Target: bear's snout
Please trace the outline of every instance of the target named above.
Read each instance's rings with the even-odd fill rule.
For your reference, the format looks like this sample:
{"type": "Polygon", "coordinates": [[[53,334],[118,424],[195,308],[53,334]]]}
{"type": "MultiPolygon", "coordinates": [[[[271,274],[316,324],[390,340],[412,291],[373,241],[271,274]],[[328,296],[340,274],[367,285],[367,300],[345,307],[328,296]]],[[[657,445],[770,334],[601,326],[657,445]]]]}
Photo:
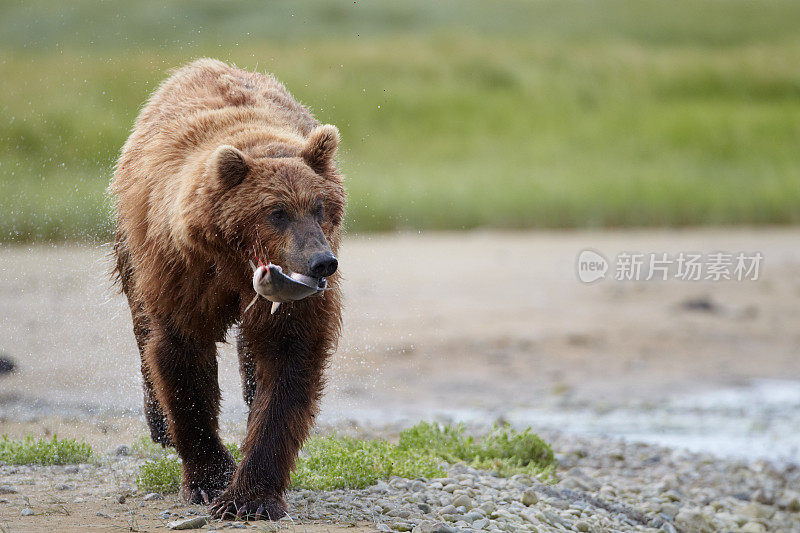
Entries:
{"type": "Polygon", "coordinates": [[[335,273],[338,267],[338,260],[331,251],[313,253],[308,262],[308,266],[309,272],[312,277],[321,278],[330,276],[335,273]]]}

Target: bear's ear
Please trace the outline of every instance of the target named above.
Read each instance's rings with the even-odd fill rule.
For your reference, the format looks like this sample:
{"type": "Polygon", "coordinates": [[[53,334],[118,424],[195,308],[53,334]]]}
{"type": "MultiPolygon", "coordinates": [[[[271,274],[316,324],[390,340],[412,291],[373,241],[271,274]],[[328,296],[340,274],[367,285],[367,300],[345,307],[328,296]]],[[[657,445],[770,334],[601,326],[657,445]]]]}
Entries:
{"type": "Polygon", "coordinates": [[[335,156],[340,140],[339,131],[334,125],[326,124],[315,128],[311,131],[307,139],[306,145],[302,150],[300,155],[304,160],[313,170],[319,174],[323,174],[330,170],[333,165],[335,156]]]}
{"type": "Polygon", "coordinates": [[[220,145],[214,152],[209,160],[209,168],[225,186],[233,187],[239,184],[246,176],[249,170],[245,155],[241,151],[230,145],[220,145]]]}

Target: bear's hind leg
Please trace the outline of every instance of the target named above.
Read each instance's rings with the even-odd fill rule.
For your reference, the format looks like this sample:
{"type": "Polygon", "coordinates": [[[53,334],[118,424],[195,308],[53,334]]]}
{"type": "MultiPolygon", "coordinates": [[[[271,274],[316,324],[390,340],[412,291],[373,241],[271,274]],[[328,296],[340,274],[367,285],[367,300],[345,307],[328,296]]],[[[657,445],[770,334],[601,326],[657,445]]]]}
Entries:
{"type": "Polygon", "coordinates": [[[144,412],[151,436],[153,441],[165,447],[173,445],[169,437],[166,417],[156,397],[151,377],[145,358],[145,349],[150,331],[149,321],[141,309],[132,305],[132,313],[134,332],[141,358],[141,369],[143,381],[143,388],[144,412]]]}
{"type": "Polygon", "coordinates": [[[183,462],[181,496],[191,503],[206,503],[227,487],[237,465],[218,436],[218,420],[220,393],[217,376],[216,345],[212,342],[204,344],[171,331],[165,327],[152,324],[145,352],[145,360],[157,399],[167,416],[169,436],[183,462]]]}
{"type": "Polygon", "coordinates": [[[140,302],[135,299],[133,288],[133,273],[130,263],[130,258],[124,238],[118,234],[114,249],[116,260],[116,272],[122,291],[126,296],[131,312],[134,334],[140,355],[143,386],[144,411],[150,432],[152,440],[164,446],[172,446],[168,433],[166,418],[153,390],[153,385],[145,359],[145,349],[150,331],[150,322],[140,302]]]}

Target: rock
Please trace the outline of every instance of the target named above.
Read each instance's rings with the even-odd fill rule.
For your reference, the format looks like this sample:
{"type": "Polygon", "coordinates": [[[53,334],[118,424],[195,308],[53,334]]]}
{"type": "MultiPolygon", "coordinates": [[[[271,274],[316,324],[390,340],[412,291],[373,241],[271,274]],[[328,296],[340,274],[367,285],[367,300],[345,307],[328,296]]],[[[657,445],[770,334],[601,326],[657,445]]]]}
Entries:
{"type": "Polygon", "coordinates": [[[753,494],[751,498],[752,500],[765,505],[773,505],[775,501],[775,496],[773,492],[762,488],[758,488],[753,494]]]}
{"type": "Polygon", "coordinates": [[[21,511],[21,516],[31,516],[35,514],[32,508],[23,508],[21,511]]]}
{"type": "Polygon", "coordinates": [[[472,508],[472,499],[465,495],[459,495],[453,499],[452,503],[455,507],[464,506],[468,510],[472,508]]]}
{"type": "Polygon", "coordinates": [[[381,494],[385,494],[389,492],[391,488],[389,484],[382,480],[378,480],[376,484],[370,487],[369,490],[372,493],[381,494]]]}
{"type": "Polygon", "coordinates": [[[0,494],[16,494],[19,492],[12,487],[7,485],[3,485],[1,486],[0,487],[0,494]]]}
{"type": "Polygon", "coordinates": [[[393,529],[386,524],[384,523],[379,523],[377,524],[376,525],[376,529],[381,532],[386,533],[391,533],[393,529]]]}
{"type": "Polygon", "coordinates": [[[719,307],[709,296],[702,296],[700,297],[690,298],[684,301],[680,304],[680,308],[687,311],[692,311],[710,313],[714,313],[719,311],[719,307]]]}
{"type": "Polygon", "coordinates": [[[762,524],[757,522],[749,521],[742,526],[739,531],[742,533],[764,533],[767,531],[765,526],[762,524]]]}
{"type": "Polygon", "coordinates": [[[680,507],[673,503],[662,504],[660,511],[665,516],[670,520],[674,519],[680,511],[680,507]]]}
{"type": "Polygon", "coordinates": [[[407,481],[401,478],[396,478],[392,480],[391,480],[389,484],[391,486],[397,489],[401,490],[407,488],[408,485],[407,481]]]}
{"type": "Polygon", "coordinates": [[[770,519],[775,510],[765,505],[754,502],[750,502],[742,511],[745,516],[758,520],[761,519],[770,519]]]}
{"type": "Polygon", "coordinates": [[[577,531],[585,533],[590,531],[590,525],[586,522],[581,520],[576,522],[575,523],[573,527],[577,530],[577,531]]]}
{"type": "Polygon", "coordinates": [[[15,370],[16,366],[13,360],[4,353],[0,353],[0,374],[5,374],[13,372],[15,370]]]}
{"type": "Polygon", "coordinates": [[[169,510],[165,510],[163,511],[157,515],[160,518],[165,519],[169,518],[169,517],[171,514],[169,510]]]}
{"type": "Polygon", "coordinates": [[[118,496],[117,501],[120,504],[125,504],[127,499],[127,496],[123,494],[123,495],[118,496]]]}
{"type": "Polygon", "coordinates": [[[129,456],[130,454],[130,449],[128,446],[124,445],[120,445],[115,448],[114,453],[115,456],[129,456]]]}
{"type": "Polygon", "coordinates": [[[675,517],[675,523],[687,531],[704,532],[710,532],[712,529],[710,524],[706,517],[698,510],[685,508],[679,511],[675,517]]]}
{"type": "Polygon", "coordinates": [[[483,510],[486,514],[490,514],[495,511],[496,507],[494,503],[490,502],[486,502],[482,504],[477,508],[483,510]]]}
{"type": "Polygon", "coordinates": [[[800,493],[795,491],[787,490],[781,496],[778,500],[778,506],[782,509],[795,513],[800,512],[800,493]]]}
{"type": "Polygon", "coordinates": [[[516,474],[511,477],[510,480],[525,486],[532,486],[533,482],[529,475],[522,474],[516,474]]]}
{"type": "Polygon", "coordinates": [[[444,523],[445,522],[437,522],[423,521],[412,529],[412,533],[454,533],[457,531],[454,527],[444,523]]]}
{"type": "Polygon", "coordinates": [[[167,524],[167,527],[172,530],[198,529],[204,527],[210,520],[210,516],[206,515],[187,519],[174,521],[167,524]]]}
{"type": "Polygon", "coordinates": [[[483,529],[489,524],[490,520],[486,518],[482,518],[478,520],[475,520],[472,524],[472,528],[478,530],[483,529]]]}
{"type": "Polygon", "coordinates": [[[423,482],[418,480],[411,482],[410,489],[414,492],[419,492],[425,490],[426,486],[427,485],[423,482]]]}
{"type": "Polygon", "coordinates": [[[558,514],[554,512],[545,510],[543,513],[545,518],[548,523],[557,528],[559,525],[563,526],[568,530],[571,526],[570,522],[565,519],[558,514]]]}
{"type": "Polygon", "coordinates": [[[77,465],[69,465],[64,468],[64,472],[70,474],[75,474],[79,472],[79,469],[77,465]]]}
{"type": "Polygon", "coordinates": [[[439,513],[442,514],[455,514],[456,510],[454,505],[450,504],[443,507],[439,509],[439,513]]]}
{"type": "Polygon", "coordinates": [[[539,500],[539,499],[536,493],[533,489],[527,489],[523,492],[521,500],[524,505],[529,506],[535,505],[539,500]]]}
{"type": "Polygon", "coordinates": [[[148,501],[163,500],[164,498],[163,494],[153,492],[155,493],[149,493],[142,498],[142,501],[148,501]]]}

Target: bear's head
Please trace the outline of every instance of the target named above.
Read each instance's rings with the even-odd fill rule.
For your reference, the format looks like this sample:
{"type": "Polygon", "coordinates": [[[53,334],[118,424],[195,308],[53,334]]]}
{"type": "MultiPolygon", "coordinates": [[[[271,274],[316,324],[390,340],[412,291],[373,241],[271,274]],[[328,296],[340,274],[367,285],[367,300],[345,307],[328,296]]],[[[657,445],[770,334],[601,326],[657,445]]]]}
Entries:
{"type": "Polygon", "coordinates": [[[248,263],[256,249],[260,259],[268,260],[286,269],[319,279],[334,274],[338,265],[336,256],[340,238],[346,198],[342,177],[337,171],[335,157],[339,141],[338,131],[332,124],[315,127],[301,142],[296,139],[262,145],[244,146],[220,145],[206,157],[200,179],[184,184],[179,199],[182,231],[178,237],[188,247],[206,250],[213,254],[234,254],[249,273],[248,263]]]}

